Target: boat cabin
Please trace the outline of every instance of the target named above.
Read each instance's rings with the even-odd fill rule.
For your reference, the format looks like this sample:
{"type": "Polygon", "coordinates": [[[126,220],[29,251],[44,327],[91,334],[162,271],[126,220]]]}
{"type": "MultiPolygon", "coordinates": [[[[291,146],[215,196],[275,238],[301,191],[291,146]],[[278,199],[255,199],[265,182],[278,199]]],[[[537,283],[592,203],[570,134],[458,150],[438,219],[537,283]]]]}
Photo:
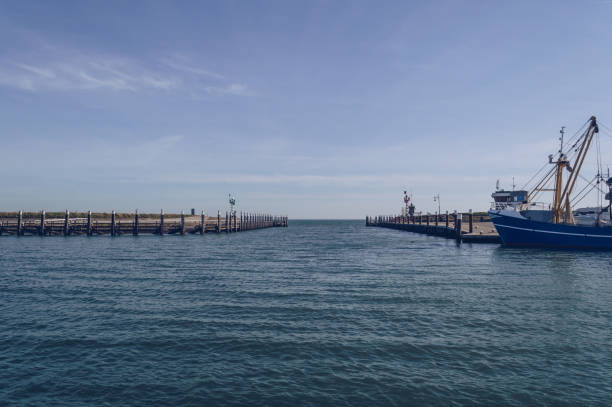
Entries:
{"type": "Polygon", "coordinates": [[[527,202],[528,191],[522,190],[512,191],[498,190],[491,195],[494,201],[492,206],[496,210],[501,210],[506,208],[511,207],[515,208],[520,205],[527,202]]]}

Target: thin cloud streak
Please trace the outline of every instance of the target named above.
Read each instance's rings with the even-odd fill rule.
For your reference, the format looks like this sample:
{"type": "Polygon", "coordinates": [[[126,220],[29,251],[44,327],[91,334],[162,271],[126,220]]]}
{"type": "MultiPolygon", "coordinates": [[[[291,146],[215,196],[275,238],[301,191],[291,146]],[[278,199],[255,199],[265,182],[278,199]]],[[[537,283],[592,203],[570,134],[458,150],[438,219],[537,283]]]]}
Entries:
{"type": "Polygon", "coordinates": [[[195,67],[178,63],[170,59],[162,59],[162,62],[166,65],[178,71],[181,71],[198,75],[212,78],[217,79],[225,79],[225,76],[197,67],[195,67]]]}
{"type": "Polygon", "coordinates": [[[202,68],[176,63],[169,59],[163,59],[161,64],[151,65],[135,60],[102,55],[69,55],[57,58],[40,55],[33,62],[31,57],[14,56],[0,60],[0,86],[31,92],[47,90],[54,91],[85,91],[102,90],[136,92],[148,90],[182,92],[190,95],[195,88],[208,95],[221,95],[246,96],[251,94],[243,83],[231,82],[224,83],[225,77],[202,68]]]}

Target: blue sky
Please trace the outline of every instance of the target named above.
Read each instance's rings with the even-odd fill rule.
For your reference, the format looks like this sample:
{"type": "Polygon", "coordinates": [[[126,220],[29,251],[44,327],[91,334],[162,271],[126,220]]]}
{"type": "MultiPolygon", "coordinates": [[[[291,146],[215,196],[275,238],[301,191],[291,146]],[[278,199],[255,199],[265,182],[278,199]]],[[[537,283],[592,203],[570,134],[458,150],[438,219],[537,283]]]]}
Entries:
{"type": "Polygon", "coordinates": [[[417,207],[425,211],[438,208],[431,197],[439,192],[443,209],[487,209],[496,179],[509,188],[514,176],[519,187],[556,149],[558,130],[564,124],[572,134],[592,113],[612,124],[612,27],[612,1],[503,2],[499,1],[456,1],[392,2],[356,1],[168,2],[0,2],[0,133],[3,189],[0,209],[65,209],[177,211],[194,207],[212,213],[226,206],[228,192],[237,195],[239,209],[289,214],[293,218],[360,218],[368,214],[398,212],[404,188],[412,191],[417,207]]]}

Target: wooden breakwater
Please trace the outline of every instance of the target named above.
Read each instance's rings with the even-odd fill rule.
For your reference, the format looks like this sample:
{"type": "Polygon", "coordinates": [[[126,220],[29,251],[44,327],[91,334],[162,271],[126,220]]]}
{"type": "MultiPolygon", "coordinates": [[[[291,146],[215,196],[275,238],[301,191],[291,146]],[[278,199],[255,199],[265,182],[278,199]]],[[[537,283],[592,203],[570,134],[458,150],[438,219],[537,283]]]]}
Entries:
{"type": "Polygon", "coordinates": [[[160,235],[169,234],[181,234],[230,233],[274,227],[288,227],[288,217],[243,212],[239,213],[226,212],[223,217],[219,211],[215,216],[208,216],[203,212],[199,215],[185,215],[183,211],[179,214],[165,214],[163,210],[158,214],[139,214],[138,210],[133,213],[92,213],[91,211],[74,214],[67,210],[63,213],[48,213],[44,211],[25,213],[23,211],[0,214],[0,235],[6,234],[19,236],[28,235],[51,236],[92,235],[107,235],[114,236],[125,235],[154,234],[160,235]]]}
{"type": "Polygon", "coordinates": [[[458,242],[475,243],[501,243],[501,240],[492,223],[488,215],[478,214],[474,214],[471,210],[467,213],[462,213],[428,214],[401,215],[379,216],[374,217],[366,216],[366,226],[375,226],[408,231],[418,233],[443,237],[457,240],[458,242]]]}

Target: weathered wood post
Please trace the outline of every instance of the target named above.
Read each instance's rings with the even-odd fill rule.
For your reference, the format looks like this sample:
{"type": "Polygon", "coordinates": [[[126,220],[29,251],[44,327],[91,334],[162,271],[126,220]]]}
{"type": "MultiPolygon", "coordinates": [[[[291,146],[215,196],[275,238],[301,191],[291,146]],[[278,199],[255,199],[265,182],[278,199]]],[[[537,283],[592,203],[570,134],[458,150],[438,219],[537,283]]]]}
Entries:
{"type": "Polygon", "coordinates": [[[458,242],[461,242],[462,226],[462,214],[459,213],[455,215],[455,224],[456,234],[456,238],[458,242]]]}
{"type": "Polygon", "coordinates": [[[162,235],[164,234],[164,211],[165,210],[161,209],[160,214],[160,219],[159,234],[162,235]]]}
{"type": "Polygon", "coordinates": [[[70,211],[67,209],[65,212],[64,227],[64,231],[63,229],[64,236],[68,236],[70,233],[69,219],[70,215],[70,211]]]}
{"type": "Polygon", "coordinates": [[[219,233],[220,233],[221,229],[220,224],[221,220],[220,216],[220,212],[218,209],[217,221],[216,228],[216,232],[219,233]]]}
{"type": "Polygon", "coordinates": [[[87,221],[87,236],[92,236],[92,225],[91,221],[92,219],[91,210],[88,210],[87,221]]]}
{"type": "Polygon", "coordinates": [[[18,213],[17,224],[17,231],[16,229],[17,236],[21,236],[22,235],[23,227],[23,212],[21,209],[18,213]]]}
{"type": "Polygon", "coordinates": [[[229,223],[228,213],[226,210],[225,219],[225,232],[228,233],[230,232],[229,223]]]}
{"type": "Polygon", "coordinates": [[[201,214],[201,228],[200,233],[201,235],[205,234],[206,230],[206,221],[204,212],[202,209],[201,214]]]}
{"type": "Polygon", "coordinates": [[[445,222],[446,228],[449,228],[449,216],[448,211],[447,209],[445,216],[445,222]]]}
{"type": "Polygon", "coordinates": [[[237,224],[237,213],[235,210],[233,213],[233,231],[236,232],[238,231],[237,224]]]}
{"type": "Polygon", "coordinates": [[[110,232],[111,236],[115,236],[116,234],[116,212],[113,210],[111,213],[111,219],[110,232]]]}
{"type": "Polygon", "coordinates": [[[426,225],[429,226],[430,224],[430,216],[428,212],[426,215],[426,225]]]}
{"type": "Polygon", "coordinates": [[[419,225],[423,224],[422,223],[422,212],[419,212],[419,225]]]}
{"type": "Polygon", "coordinates": [[[435,218],[435,226],[437,227],[439,224],[439,215],[441,215],[437,212],[436,211],[435,218]]]}
{"type": "Polygon", "coordinates": [[[180,234],[183,235],[185,234],[185,219],[184,210],[181,210],[180,225],[180,234]]]}
{"type": "Polygon", "coordinates": [[[45,210],[42,210],[40,214],[40,219],[39,234],[40,236],[44,236],[45,234],[45,217],[46,213],[45,210]]]}
{"type": "Polygon", "coordinates": [[[469,209],[468,219],[469,221],[469,233],[473,233],[473,214],[472,209],[469,209]]]}
{"type": "Polygon", "coordinates": [[[133,235],[138,235],[139,233],[139,213],[137,208],[135,211],[134,223],[133,228],[133,235]]]}

